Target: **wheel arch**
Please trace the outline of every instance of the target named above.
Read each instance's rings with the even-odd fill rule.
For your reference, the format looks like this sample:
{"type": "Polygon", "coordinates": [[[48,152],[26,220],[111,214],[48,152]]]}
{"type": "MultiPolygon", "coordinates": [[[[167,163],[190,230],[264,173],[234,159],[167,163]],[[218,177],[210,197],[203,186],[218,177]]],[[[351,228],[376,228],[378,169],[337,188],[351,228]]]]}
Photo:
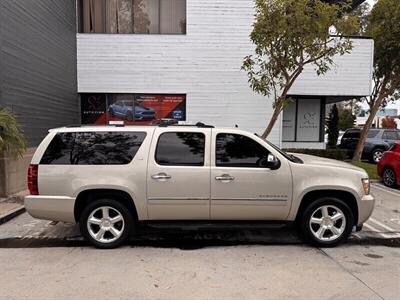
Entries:
{"type": "Polygon", "coordinates": [[[359,215],[358,210],[358,206],[356,198],[351,192],[342,190],[313,190],[309,191],[303,196],[295,218],[296,222],[298,222],[304,211],[308,205],[317,200],[323,197],[336,198],[345,202],[349,207],[353,213],[354,219],[355,224],[357,224],[359,215]]]}
{"type": "Polygon", "coordinates": [[[78,222],[82,212],[85,206],[92,201],[99,199],[110,198],[115,200],[121,203],[127,207],[132,214],[135,221],[138,220],[138,215],[136,207],[134,201],[129,193],[125,191],[120,190],[116,189],[86,189],[88,190],[81,191],[76,198],[74,208],[74,217],[76,222],[78,222]]]}

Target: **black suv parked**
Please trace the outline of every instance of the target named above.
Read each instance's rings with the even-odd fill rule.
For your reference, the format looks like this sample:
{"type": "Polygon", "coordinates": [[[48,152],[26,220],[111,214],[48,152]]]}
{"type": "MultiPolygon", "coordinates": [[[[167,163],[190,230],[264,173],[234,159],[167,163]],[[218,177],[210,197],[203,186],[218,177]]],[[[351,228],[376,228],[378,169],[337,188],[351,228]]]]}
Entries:
{"type": "MultiPolygon", "coordinates": [[[[363,153],[363,157],[370,160],[371,162],[376,163],[382,158],[383,152],[388,150],[393,144],[400,141],[400,130],[390,129],[370,129],[368,132],[363,153]]],[[[341,139],[340,148],[348,150],[350,155],[353,155],[359,140],[361,129],[347,129],[341,139]]]]}

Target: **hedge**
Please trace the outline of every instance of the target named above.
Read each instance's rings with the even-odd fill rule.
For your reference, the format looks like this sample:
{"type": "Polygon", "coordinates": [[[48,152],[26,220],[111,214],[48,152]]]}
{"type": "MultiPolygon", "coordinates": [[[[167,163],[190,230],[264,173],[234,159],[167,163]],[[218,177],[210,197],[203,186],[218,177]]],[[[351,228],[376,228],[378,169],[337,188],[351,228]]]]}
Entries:
{"type": "Polygon", "coordinates": [[[304,154],[317,156],[327,158],[339,160],[343,160],[347,158],[348,156],[347,151],[343,149],[335,148],[331,148],[333,149],[284,149],[284,151],[291,153],[300,153],[304,154]]]}

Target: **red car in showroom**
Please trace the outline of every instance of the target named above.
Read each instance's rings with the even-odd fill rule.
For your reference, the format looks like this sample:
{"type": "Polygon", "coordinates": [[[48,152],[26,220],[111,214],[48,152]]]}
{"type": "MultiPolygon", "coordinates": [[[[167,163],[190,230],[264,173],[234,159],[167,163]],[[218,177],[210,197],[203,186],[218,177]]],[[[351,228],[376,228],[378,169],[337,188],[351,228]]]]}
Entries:
{"type": "Polygon", "coordinates": [[[392,148],[385,152],[382,158],[378,163],[377,168],[378,175],[382,178],[384,184],[389,187],[393,187],[400,186],[400,143],[397,143],[392,146],[392,148]]]}

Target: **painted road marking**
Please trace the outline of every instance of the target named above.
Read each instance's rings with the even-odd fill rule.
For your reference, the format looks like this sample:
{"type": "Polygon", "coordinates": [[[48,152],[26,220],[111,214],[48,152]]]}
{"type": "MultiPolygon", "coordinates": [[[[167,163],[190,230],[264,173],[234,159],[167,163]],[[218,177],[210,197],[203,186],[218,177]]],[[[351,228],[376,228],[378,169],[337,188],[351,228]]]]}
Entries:
{"type": "Polygon", "coordinates": [[[385,224],[382,223],[375,219],[371,217],[369,220],[385,229],[391,232],[397,233],[396,232],[396,230],[390,227],[385,224]]]}
{"type": "Polygon", "coordinates": [[[388,239],[392,238],[392,236],[388,234],[380,232],[378,229],[370,225],[371,224],[364,223],[365,228],[366,227],[372,231],[380,235],[385,238],[390,238],[388,239]]]}
{"type": "Polygon", "coordinates": [[[395,192],[397,191],[390,190],[386,187],[384,185],[378,184],[373,184],[370,186],[386,192],[392,194],[396,196],[400,196],[400,192],[395,192]]]}

